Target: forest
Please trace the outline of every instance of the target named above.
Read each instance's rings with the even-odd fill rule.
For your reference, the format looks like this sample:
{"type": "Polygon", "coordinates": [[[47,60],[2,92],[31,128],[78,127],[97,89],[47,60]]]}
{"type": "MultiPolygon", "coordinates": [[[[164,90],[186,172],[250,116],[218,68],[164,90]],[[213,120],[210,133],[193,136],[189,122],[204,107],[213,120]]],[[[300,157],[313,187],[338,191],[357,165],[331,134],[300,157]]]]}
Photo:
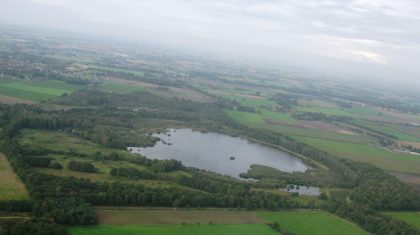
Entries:
{"type": "MultiPolygon", "coordinates": [[[[152,94],[117,95],[95,91],[82,91],[61,97],[54,101],[58,104],[77,105],[77,109],[48,111],[28,105],[1,106],[2,140],[1,149],[8,157],[15,171],[25,184],[31,196],[31,201],[19,201],[1,206],[10,211],[32,211],[36,216],[36,222],[8,223],[2,227],[3,234],[17,234],[27,229],[34,230],[33,234],[57,234],[63,231],[54,224],[68,225],[78,225],[97,224],[97,219],[92,206],[139,206],[199,208],[204,207],[241,208],[249,210],[262,209],[273,210],[309,207],[288,197],[262,191],[250,190],[254,188],[272,188],[280,184],[293,184],[335,187],[349,189],[348,193],[339,197],[319,196],[324,203],[321,208],[358,224],[367,231],[377,234],[418,234],[418,229],[378,212],[382,210],[420,210],[420,196],[416,191],[380,169],[370,164],[338,158],[292,139],[268,130],[253,129],[234,122],[225,115],[222,110],[224,106],[219,103],[202,105],[192,101],[159,97],[152,94]],[[148,133],[154,125],[147,122],[151,120],[173,120],[184,126],[187,121],[189,126],[208,131],[215,131],[236,136],[245,136],[250,139],[278,146],[305,157],[303,160],[313,168],[304,173],[287,173],[273,169],[261,174],[255,172],[256,166],[241,177],[261,179],[259,182],[245,182],[204,172],[194,168],[186,167],[179,161],[171,160],[152,160],[142,157],[134,157],[128,154],[119,154],[115,151],[108,154],[58,151],[21,143],[22,130],[29,129],[52,131],[59,131],[112,148],[124,150],[132,141],[127,130],[127,138],[120,136],[118,145],[112,135],[103,140],[96,137],[105,133],[112,133],[115,128],[128,129],[138,125],[147,125],[143,131],[148,133]],[[158,188],[120,182],[100,182],[69,176],[59,176],[44,174],[33,169],[38,168],[62,168],[63,166],[52,158],[44,157],[52,154],[64,154],[94,161],[126,161],[144,168],[113,167],[110,172],[110,176],[127,178],[132,180],[143,179],[171,182],[173,186],[158,188]],[[139,102],[149,110],[133,112],[131,107],[135,107],[139,102]],[[181,170],[189,175],[167,175],[181,170]],[[123,111],[117,107],[127,107],[123,111]],[[46,222],[52,220],[56,223],[52,224],[46,222]],[[320,168],[319,163],[326,168],[320,168]]],[[[72,171],[94,173],[96,167],[87,161],[70,160],[66,167],[72,171]]],[[[155,143],[156,139],[147,136],[139,141],[145,146],[155,143]]],[[[274,229],[282,231],[277,225],[271,224],[274,229]]]]}

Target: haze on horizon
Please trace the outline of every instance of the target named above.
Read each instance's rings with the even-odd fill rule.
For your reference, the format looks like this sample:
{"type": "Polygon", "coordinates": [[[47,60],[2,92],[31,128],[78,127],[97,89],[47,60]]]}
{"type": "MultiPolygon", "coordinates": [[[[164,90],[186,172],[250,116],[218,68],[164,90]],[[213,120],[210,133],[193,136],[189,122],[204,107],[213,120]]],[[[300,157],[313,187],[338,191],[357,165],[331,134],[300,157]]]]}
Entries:
{"type": "Polygon", "coordinates": [[[243,59],[276,65],[287,65],[319,71],[338,76],[384,81],[420,87],[420,19],[420,2],[415,0],[352,0],[348,1],[332,0],[301,1],[263,0],[141,0],[0,0],[0,24],[37,27],[132,41],[156,43],[173,48],[213,53],[218,56],[243,59]]]}

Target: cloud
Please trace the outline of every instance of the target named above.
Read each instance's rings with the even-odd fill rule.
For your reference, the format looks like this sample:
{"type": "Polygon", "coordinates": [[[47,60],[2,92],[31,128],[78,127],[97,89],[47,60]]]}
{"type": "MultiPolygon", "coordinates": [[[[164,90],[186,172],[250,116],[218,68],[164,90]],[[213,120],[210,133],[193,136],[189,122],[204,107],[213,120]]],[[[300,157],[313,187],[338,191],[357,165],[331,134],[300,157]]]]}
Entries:
{"type": "MultiPolygon", "coordinates": [[[[367,74],[392,78],[403,74],[407,77],[420,77],[420,70],[417,66],[420,62],[420,2],[413,0],[351,0],[347,1],[335,0],[303,0],[299,1],[271,0],[146,0],[139,1],[133,0],[0,0],[2,7],[0,11],[0,22],[15,22],[111,36],[134,40],[148,40],[182,48],[212,51],[216,54],[228,54],[276,60],[281,56],[294,59],[295,63],[310,64],[311,60],[334,58],[341,61],[335,68],[341,68],[344,73],[356,70],[359,63],[364,69],[372,69],[367,74]],[[27,11],[24,18],[20,13],[23,5],[27,11]],[[372,68],[364,66],[373,63],[381,66],[372,68]],[[388,68],[398,72],[391,73],[383,72],[388,68]]],[[[319,67],[324,70],[331,67],[319,67]]]]}

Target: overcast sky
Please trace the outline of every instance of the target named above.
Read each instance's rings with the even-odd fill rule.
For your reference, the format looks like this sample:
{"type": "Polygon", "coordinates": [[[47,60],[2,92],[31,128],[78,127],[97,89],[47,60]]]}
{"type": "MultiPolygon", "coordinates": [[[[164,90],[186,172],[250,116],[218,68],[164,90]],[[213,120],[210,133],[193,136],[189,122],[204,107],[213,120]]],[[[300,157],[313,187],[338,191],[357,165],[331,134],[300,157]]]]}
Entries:
{"type": "Polygon", "coordinates": [[[0,0],[0,23],[26,25],[79,32],[84,32],[134,41],[152,41],[169,46],[200,51],[211,51],[217,55],[232,56],[271,62],[281,64],[290,64],[348,76],[371,77],[396,82],[409,81],[420,85],[420,0],[315,0],[311,1],[297,0],[133,0],[0,0]]]}

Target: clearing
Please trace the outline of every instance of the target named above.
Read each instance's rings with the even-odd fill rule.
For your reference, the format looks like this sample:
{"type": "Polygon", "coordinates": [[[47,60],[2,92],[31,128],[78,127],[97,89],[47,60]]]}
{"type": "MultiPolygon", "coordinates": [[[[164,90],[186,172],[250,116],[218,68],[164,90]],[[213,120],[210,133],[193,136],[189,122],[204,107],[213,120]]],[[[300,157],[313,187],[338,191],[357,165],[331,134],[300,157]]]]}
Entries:
{"type": "Polygon", "coordinates": [[[4,155],[0,153],[0,201],[15,200],[24,200],[29,198],[28,193],[24,185],[20,180],[13,170],[7,159],[4,155]]]}

